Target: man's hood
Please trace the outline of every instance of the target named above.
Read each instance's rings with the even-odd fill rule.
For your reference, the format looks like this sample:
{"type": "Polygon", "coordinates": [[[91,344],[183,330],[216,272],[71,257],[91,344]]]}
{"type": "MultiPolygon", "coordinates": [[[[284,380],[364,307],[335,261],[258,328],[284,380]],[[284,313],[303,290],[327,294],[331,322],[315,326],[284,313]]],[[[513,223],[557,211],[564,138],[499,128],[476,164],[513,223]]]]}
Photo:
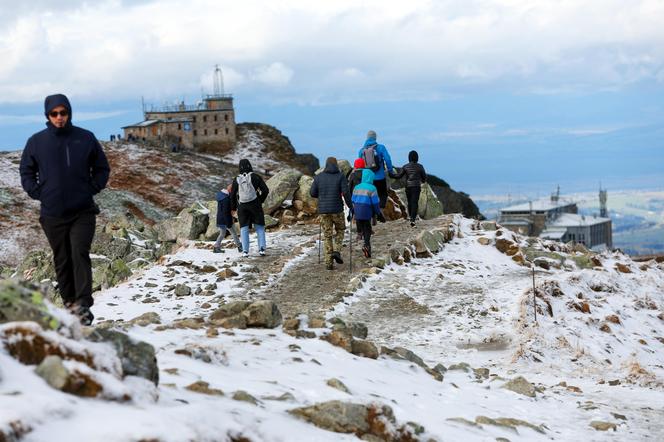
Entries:
{"type": "Polygon", "coordinates": [[[68,110],[69,116],[66,124],[64,128],[58,128],[57,131],[59,133],[68,131],[72,126],[72,110],[71,105],[67,97],[63,94],[56,94],[45,97],[44,105],[44,113],[47,119],[46,126],[55,128],[50,121],[48,116],[51,111],[55,108],[59,106],[64,106],[68,110]]]}
{"type": "Polygon", "coordinates": [[[374,184],[373,183],[375,175],[374,172],[370,169],[363,169],[362,174],[362,183],[374,184]]]}
{"type": "Polygon", "coordinates": [[[364,146],[365,147],[372,145],[376,145],[377,143],[376,138],[372,137],[370,137],[365,141],[364,146]]]}
{"type": "Polygon", "coordinates": [[[239,163],[239,171],[241,174],[251,172],[253,172],[253,169],[249,160],[247,159],[241,159],[239,163]]]}
{"type": "Polygon", "coordinates": [[[340,171],[337,164],[327,161],[323,173],[340,173],[340,171]]]}
{"type": "Polygon", "coordinates": [[[418,153],[414,150],[411,150],[408,155],[408,160],[415,163],[418,162],[419,158],[419,157],[418,153]]]}

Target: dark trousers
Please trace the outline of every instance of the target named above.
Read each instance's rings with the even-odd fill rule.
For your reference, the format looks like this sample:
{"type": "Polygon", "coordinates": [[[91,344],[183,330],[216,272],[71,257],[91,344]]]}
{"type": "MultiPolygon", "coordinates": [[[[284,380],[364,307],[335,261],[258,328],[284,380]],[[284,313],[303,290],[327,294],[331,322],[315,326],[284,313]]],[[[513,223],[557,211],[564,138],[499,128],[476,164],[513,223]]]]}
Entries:
{"type": "Polygon", "coordinates": [[[418,214],[418,204],[421,188],[419,187],[406,187],[406,192],[408,208],[408,213],[411,221],[415,221],[418,214]]]}
{"type": "Polygon", "coordinates": [[[379,199],[379,205],[381,209],[384,209],[386,205],[388,195],[387,182],[386,178],[381,180],[374,180],[373,184],[376,187],[379,199]]]}
{"type": "Polygon", "coordinates": [[[372,231],[371,220],[356,220],[357,227],[358,231],[362,236],[364,241],[364,245],[370,248],[370,240],[372,231]]]}
{"type": "Polygon", "coordinates": [[[54,262],[60,295],[65,305],[76,304],[89,307],[93,305],[91,260],[89,254],[95,231],[96,217],[94,213],[83,213],[66,218],[41,217],[40,222],[54,255],[54,262]]]}

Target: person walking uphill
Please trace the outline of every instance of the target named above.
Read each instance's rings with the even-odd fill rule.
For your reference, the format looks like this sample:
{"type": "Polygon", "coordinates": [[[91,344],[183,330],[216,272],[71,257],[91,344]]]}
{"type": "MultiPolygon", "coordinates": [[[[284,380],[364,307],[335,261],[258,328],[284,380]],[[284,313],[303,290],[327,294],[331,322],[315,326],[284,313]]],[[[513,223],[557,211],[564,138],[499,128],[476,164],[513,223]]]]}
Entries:
{"type": "Polygon", "coordinates": [[[251,164],[248,159],[241,159],[239,163],[239,174],[233,181],[231,189],[230,207],[232,212],[236,212],[240,226],[242,249],[243,256],[247,257],[249,253],[249,230],[252,225],[255,229],[258,237],[259,255],[265,256],[266,247],[265,228],[265,220],[262,205],[268,195],[269,190],[263,179],[253,171],[251,164]]]}
{"type": "Polygon", "coordinates": [[[227,230],[230,232],[239,252],[243,252],[243,248],[234,227],[233,218],[231,212],[230,194],[232,190],[232,184],[228,186],[228,187],[217,192],[216,196],[217,204],[216,224],[220,231],[214,246],[213,253],[221,253],[221,242],[225,236],[227,230]]]}
{"type": "Polygon", "coordinates": [[[358,158],[362,158],[365,163],[365,167],[373,171],[375,175],[373,184],[376,186],[379,198],[379,204],[381,209],[385,209],[388,193],[387,182],[385,172],[385,167],[387,167],[388,172],[392,171],[393,167],[390,155],[385,146],[377,143],[377,135],[375,131],[371,130],[367,134],[367,138],[363,146],[358,153],[358,158]]]}
{"type": "Polygon", "coordinates": [[[40,201],[41,205],[39,221],[52,249],[59,293],[65,306],[78,316],[82,324],[90,325],[95,317],[89,309],[93,305],[91,260],[89,254],[95,231],[96,216],[100,212],[92,197],[105,187],[109,179],[110,167],[102,148],[93,133],[72,124],[72,108],[67,96],[60,94],[45,97],[46,129],[32,135],[28,140],[22,155],[20,166],[21,185],[30,197],[40,201]]]}
{"type": "Polygon", "coordinates": [[[354,215],[356,219],[358,230],[363,235],[364,243],[362,250],[365,257],[370,259],[371,255],[371,245],[370,241],[372,230],[371,221],[374,216],[381,222],[385,222],[385,219],[380,209],[376,187],[372,184],[374,180],[374,173],[369,169],[362,170],[362,182],[355,187],[352,196],[352,200],[354,211],[354,215]]]}
{"type": "Polygon", "coordinates": [[[322,229],[324,236],[325,262],[327,270],[334,270],[333,260],[339,264],[343,263],[340,252],[344,237],[345,225],[342,197],[348,207],[352,210],[351,203],[351,197],[346,179],[340,171],[338,167],[336,158],[330,156],[326,161],[325,169],[319,174],[315,176],[310,191],[310,196],[318,199],[318,210],[322,229]]]}
{"type": "Polygon", "coordinates": [[[418,213],[418,205],[421,189],[421,185],[426,182],[427,177],[423,166],[418,163],[419,157],[417,152],[413,150],[409,152],[408,158],[409,163],[405,164],[399,173],[390,174],[391,178],[399,179],[406,175],[406,193],[408,204],[408,212],[410,220],[410,225],[414,227],[416,218],[418,213]]]}

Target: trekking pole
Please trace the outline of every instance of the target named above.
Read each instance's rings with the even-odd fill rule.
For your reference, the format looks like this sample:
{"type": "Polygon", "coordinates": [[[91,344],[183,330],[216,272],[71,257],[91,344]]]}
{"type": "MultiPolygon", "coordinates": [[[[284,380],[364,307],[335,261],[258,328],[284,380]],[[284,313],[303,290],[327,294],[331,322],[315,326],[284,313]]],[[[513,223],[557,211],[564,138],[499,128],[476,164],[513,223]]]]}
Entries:
{"type": "Polygon", "coordinates": [[[537,323],[537,319],[536,300],[536,294],[535,273],[535,267],[536,266],[532,265],[532,272],[533,292],[533,305],[534,317],[535,323],[537,323]]]}
{"type": "Polygon", "coordinates": [[[322,225],[320,219],[319,220],[319,229],[318,248],[318,264],[322,263],[321,262],[321,243],[322,225]]]}
{"type": "Polygon", "coordinates": [[[353,221],[353,216],[351,215],[349,230],[349,250],[350,248],[349,257],[349,271],[352,275],[353,269],[352,253],[353,237],[352,229],[353,221]]]}

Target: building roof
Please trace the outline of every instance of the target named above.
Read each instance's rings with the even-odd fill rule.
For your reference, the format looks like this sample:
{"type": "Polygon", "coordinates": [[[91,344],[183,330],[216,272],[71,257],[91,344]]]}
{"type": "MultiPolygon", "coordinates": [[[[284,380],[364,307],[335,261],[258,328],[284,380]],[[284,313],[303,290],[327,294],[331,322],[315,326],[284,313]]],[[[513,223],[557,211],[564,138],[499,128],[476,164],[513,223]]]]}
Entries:
{"type": "Polygon", "coordinates": [[[540,200],[532,201],[532,210],[529,202],[523,203],[516,205],[511,206],[501,209],[501,212],[519,212],[530,211],[530,210],[539,212],[544,211],[548,211],[568,206],[574,204],[574,201],[570,200],[560,199],[557,201],[553,201],[550,199],[542,199],[540,200]]]}
{"type": "Polygon", "coordinates": [[[130,125],[122,127],[122,129],[136,127],[146,127],[150,126],[159,122],[159,120],[145,120],[145,121],[130,125]]]}
{"type": "Polygon", "coordinates": [[[546,229],[540,233],[540,238],[555,240],[561,240],[564,235],[565,235],[566,231],[566,229],[546,229]]]}
{"type": "Polygon", "coordinates": [[[561,228],[574,227],[589,226],[601,224],[612,221],[608,218],[591,216],[586,216],[577,214],[563,213],[554,220],[547,224],[547,228],[556,227],[561,228]]]}

